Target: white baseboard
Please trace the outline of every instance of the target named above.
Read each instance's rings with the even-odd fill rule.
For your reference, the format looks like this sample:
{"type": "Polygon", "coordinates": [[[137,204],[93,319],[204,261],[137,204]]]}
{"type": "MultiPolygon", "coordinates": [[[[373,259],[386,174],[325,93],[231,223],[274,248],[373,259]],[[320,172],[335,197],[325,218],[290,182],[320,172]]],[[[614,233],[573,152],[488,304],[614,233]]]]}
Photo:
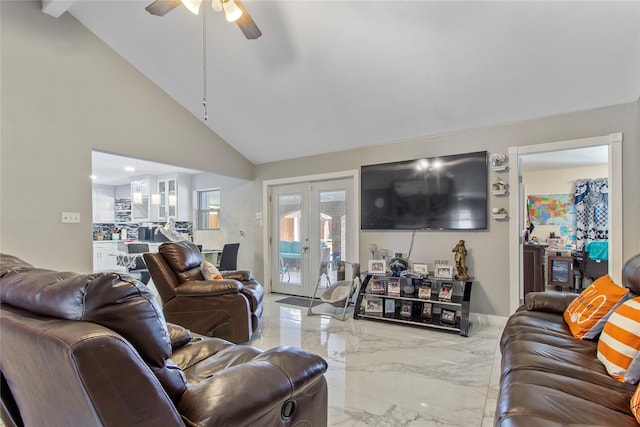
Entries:
{"type": "Polygon", "coordinates": [[[483,325],[501,326],[501,327],[505,326],[508,317],[492,315],[477,313],[470,313],[470,319],[472,323],[483,325]]]}

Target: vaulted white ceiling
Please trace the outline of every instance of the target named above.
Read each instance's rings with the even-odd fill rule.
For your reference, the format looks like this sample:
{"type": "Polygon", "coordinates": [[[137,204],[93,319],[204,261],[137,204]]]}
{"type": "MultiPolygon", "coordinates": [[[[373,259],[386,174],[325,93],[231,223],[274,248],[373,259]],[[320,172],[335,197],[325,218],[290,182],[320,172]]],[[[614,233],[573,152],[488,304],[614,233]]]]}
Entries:
{"type": "MultiPolygon", "coordinates": [[[[264,35],[259,40],[246,40],[239,29],[207,5],[207,72],[208,126],[252,162],[261,163],[392,142],[635,101],[640,97],[640,2],[412,1],[278,1],[247,0],[243,2],[264,35]]],[[[203,17],[194,15],[181,5],[163,17],[151,16],[144,8],[152,0],[108,1],[80,1],[45,0],[44,7],[67,9],[71,14],[194,115],[203,118],[203,17]]]]}

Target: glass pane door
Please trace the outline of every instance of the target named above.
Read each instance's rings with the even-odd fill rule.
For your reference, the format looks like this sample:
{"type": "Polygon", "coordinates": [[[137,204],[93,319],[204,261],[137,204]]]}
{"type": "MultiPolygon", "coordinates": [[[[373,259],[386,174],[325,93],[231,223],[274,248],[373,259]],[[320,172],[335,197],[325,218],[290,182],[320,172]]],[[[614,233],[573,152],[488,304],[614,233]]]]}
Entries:
{"type": "Polygon", "coordinates": [[[309,295],[309,285],[308,280],[304,280],[308,275],[309,243],[308,222],[305,213],[308,209],[308,199],[304,190],[304,184],[294,184],[274,188],[272,195],[272,206],[271,210],[272,226],[271,246],[272,250],[272,260],[277,260],[272,266],[273,290],[277,292],[305,296],[309,295]]]}
{"type": "Polygon", "coordinates": [[[356,223],[354,210],[349,208],[352,201],[352,179],[342,179],[318,182],[310,182],[272,187],[270,215],[271,221],[271,258],[272,262],[271,275],[274,292],[310,297],[317,284],[321,262],[329,262],[329,273],[332,283],[339,279],[340,261],[354,261],[357,257],[354,241],[356,223]]]}
{"type": "MultiPolygon", "coordinates": [[[[339,261],[347,259],[346,198],[346,189],[334,189],[336,190],[317,191],[318,210],[317,210],[319,218],[317,236],[320,245],[318,261],[318,271],[321,262],[328,262],[328,272],[332,283],[338,280],[339,261]]],[[[344,279],[340,275],[340,280],[344,279]]]]}

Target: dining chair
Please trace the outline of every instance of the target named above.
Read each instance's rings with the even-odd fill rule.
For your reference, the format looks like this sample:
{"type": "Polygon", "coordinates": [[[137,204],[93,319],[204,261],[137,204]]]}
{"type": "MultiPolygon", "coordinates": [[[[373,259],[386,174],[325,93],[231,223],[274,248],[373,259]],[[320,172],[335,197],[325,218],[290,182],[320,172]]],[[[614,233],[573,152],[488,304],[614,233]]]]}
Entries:
{"type": "Polygon", "coordinates": [[[220,259],[220,263],[219,267],[218,267],[220,271],[237,270],[237,257],[240,243],[232,243],[230,244],[225,244],[223,247],[220,259]]]}
{"type": "MultiPolygon", "coordinates": [[[[135,266],[132,268],[128,268],[128,273],[140,273],[140,281],[147,285],[150,279],[150,274],[142,255],[141,255],[135,259],[135,266]]],[[[128,243],[127,246],[127,252],[130,254],[142,254],[146,253],[150,251],[148,244],[144,243],[128,243]]]]}

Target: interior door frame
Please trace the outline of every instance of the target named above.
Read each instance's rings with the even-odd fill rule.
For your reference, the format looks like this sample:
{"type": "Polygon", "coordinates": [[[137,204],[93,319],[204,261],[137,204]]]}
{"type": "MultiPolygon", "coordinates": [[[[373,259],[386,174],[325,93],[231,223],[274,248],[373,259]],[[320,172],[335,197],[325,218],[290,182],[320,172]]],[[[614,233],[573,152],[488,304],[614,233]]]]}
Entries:
{"type": "Polygon", "coordinates": [[[522,252],[523,208],[520,201],[523,196],[519,178],[521,176],[519,155],[526,154],[560,151],[595,146],[608,146],[608,160],[609,196],[608,200],[609,222],[609,271],[613,280],[619,282],[623,264],[623,227],[622,218],[623,214],[622,205],[622,151],[623,133],[613,133],[608,135],[596,137],[522,146],[509,147],[508,154],[512,166],[509,171],[509,182],[518,184],[511,187],[517,189],[516,194],[510,195],[509,202],[509,208],[511,220],[509,226],[510,281],[509,292],[510,311],[512,314],[523,301],[523,269],[522,252]]]}
{"type": "Polygon", "coordinates": [[[360,187],[358,170],[348,170],[337,172],[284,178],[267,180],[263,180],[263,204],[262,208],[263,216],[261,219],[263,227],[263,266],[265,291],[272,294],[272,263],[280,260],[272,260],[270,244],[271,222],[269,202],[271,195],[271,188],[275,186],[318,181],[326,181],[340,179],[352,179],[353,186],[352,191],[353,196],[354,224],[351,223],[353,240],[353,259],[359,259],[359,236],[360,238],[358,219],[360,217],[359,190],[360,187]]]}

